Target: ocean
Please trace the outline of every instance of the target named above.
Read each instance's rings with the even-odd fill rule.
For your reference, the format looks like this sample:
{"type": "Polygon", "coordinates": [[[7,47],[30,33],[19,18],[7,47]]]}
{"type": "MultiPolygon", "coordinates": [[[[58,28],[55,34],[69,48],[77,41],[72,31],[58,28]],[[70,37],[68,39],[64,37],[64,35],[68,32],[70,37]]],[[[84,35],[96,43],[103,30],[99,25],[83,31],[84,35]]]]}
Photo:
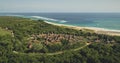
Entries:
{"type": "Polygon", "coordinates": [[[87,27],[93,27],[106,29],[113,30],[120,30],[120,13],[0,13],[0,16],[19,16],[28,18],[39,19],[43,19],[50,22],[61,24],[76,26],[87,27]]]}

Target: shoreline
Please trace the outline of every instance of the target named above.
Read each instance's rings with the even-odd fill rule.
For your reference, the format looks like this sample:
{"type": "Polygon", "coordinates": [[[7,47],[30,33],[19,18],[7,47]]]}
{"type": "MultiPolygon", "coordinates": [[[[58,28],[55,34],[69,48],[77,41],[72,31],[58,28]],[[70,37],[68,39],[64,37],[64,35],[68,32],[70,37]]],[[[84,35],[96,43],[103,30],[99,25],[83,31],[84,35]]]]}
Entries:
{"type": "MultiPolygon", "coordinates": [[[[98,34],[102,34],[114,36],[120,36],[120,30],[114,30],[101,28],[93,27],[88,27],[76,26],[72,25],[62,24],[50,22],[46,20],[43,22],[47,22],[46,23],[58,26],[62,26],[68,28],[70,28],[78,30],[86,30],[86,31],[90,32],[91,31],[98,34]],[[90,31],[88,31],[88,30],[89,30],[90,31]]],[[[21,15],[16,15],[18,18],[18,16],[21,17],[21,15]]],[[[37,16],[32,16],[35,17],[37,16]]],[[[25,16],[24,18],[26,18],[25,16]]],[[[14,15],[13,14],[13,16],[14,16],[14,15]]],[[[22,17],[23,17],[23,16],[22,15],[22,17]]]]}
{"type": "Polygon", "coordinates": [[[58,26],[64,26],[65,27],[74,29],[79,30],[85,30],[83,29],[91,30],[96,33],[99,34],[104,34],[114,36],[120,36],[120,30],[113,30],[101,28],[93,27],[83,27],[70,25],[60,24],[46,21],[43,22],[45,22],[49,24],[50,24],[58,26]]]}

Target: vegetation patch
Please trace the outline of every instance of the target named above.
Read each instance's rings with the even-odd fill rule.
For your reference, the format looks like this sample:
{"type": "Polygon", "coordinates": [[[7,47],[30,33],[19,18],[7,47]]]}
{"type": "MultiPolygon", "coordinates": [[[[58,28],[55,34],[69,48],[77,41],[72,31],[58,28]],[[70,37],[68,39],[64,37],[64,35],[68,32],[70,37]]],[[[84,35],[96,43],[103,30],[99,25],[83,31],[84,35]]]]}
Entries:
{"type": "Polygon", "coordinates": [[[91,33],[91,30],[77,30],[64,27],[61,27],[49,24],[44,22],[44,20],[33,20],[26,18],[16,17],[4,16],[0,16],[0,63],[117,63],[115,62],[120,63],[120,59],[119,61],[120,55],[120,37],[118,36],[112,36],[101,34],[91,33]]]}

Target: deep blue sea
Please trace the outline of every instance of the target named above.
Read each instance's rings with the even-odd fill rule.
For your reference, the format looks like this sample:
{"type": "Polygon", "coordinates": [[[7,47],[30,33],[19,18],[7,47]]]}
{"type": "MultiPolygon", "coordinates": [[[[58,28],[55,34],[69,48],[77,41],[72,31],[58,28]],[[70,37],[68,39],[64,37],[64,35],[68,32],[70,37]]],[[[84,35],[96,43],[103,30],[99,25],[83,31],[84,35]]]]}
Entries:
{"type": "Polygon", "coordinates": [[[63,24],[78,26],[91,27],[95,27],[109,29],[116,30],[120,30],[120,13],[0,13],[0,16],[18,16],[30,18],[37,19],[42,19],[47,20],[47,21],[56,23],[63,24]]]}

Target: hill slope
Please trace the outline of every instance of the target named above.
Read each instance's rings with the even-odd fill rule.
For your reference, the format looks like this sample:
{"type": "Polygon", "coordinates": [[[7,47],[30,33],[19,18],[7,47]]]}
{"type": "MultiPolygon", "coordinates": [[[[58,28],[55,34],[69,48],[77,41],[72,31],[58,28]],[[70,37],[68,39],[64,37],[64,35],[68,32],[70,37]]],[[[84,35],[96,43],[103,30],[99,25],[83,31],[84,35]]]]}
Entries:
{"type": "Polygon", "coordinates": [[[120,57],[120,50],[119,52],[120,47],[119,42],[120,44],[120,37],[118,36],[111,36],[87,32],[80,30],[71,29],[57,26],[46,23],[42,20],[32,20],[27,18],[15,17],[5,16],[1,16],[0,19],[0,63],[117,63],[115,62],[120,63],[119,59],[120,57]],[[89,44],[85,45],[87,44],[85,43],[91,43],[89,44]]]}

